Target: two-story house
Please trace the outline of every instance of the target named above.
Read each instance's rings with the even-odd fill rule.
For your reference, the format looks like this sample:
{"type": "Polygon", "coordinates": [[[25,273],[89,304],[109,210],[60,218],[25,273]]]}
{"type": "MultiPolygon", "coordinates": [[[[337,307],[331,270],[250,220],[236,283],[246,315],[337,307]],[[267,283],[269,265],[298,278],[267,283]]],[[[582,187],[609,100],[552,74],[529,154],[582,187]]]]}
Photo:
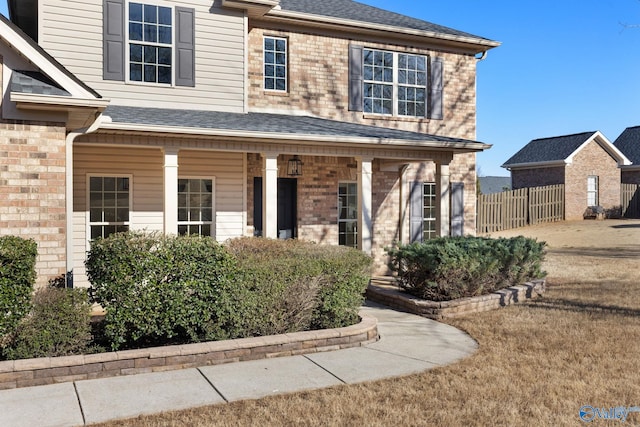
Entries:
{"type": "Polygon", "coordinates": [[[3,193],[17,196],[0,200],[0,229],[37,239],[40,251],[38,269],[43,278],[72,271],[75,285],[85,285],[84,261],[91,239],[129,229],[210,235],[220,241],[246,234],[274,238],[303,238],[323,244],[355,246],[374,256],[378,271],[386,270],[385,246],[443,235],[475,233],[476,196],[475,155],[490,146],[476,141],[476,64],[498,42],[348,0],[9,0],[12,24],[2,20],[3,96],[0,129],[0,169],[3,193]]]}

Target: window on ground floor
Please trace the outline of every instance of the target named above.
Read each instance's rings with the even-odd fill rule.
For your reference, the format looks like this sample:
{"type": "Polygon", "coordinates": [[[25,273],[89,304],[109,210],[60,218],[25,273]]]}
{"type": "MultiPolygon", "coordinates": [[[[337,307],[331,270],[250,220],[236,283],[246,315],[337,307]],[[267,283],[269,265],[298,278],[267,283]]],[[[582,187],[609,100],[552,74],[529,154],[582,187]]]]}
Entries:
{"type": "Polygon", "coordinates": [[[338,201],[338,217],[339,239],[339,245],[357,248],[357,240],[358,236],[357,231],[358,213],[357,184],[349,182],[339,182],[338,201]]]}
{"type": "Polygon", "coordinates": [[[589,207],[598,206],[599,202],[598,197],[598,176],[588,176],[587,181],[587,204],[589,207]]]}
{"type": "Polygon", "coordinates": [[[213,236],[213,188],[214,184],[213,179],[189,178],[182,178],[178,180],[178,234],[182,235],[191,234],[206,236],[213,236]]]}
{"type": "Polygon", "coordinates": [[[89,176],[89,223],[91,240],[101,237],[105,238],[114,233],[128,231],[129,227],[130,199],[130,178],[119,176],[89,176]]]}
{"type": "Polygon", "coordinates": [[[432,182],[425,182],[423,185],[423,213],[422,217],[423,225],[423,241],[435,238],[437,237],[436,224],[436,185],[432,182]]]}

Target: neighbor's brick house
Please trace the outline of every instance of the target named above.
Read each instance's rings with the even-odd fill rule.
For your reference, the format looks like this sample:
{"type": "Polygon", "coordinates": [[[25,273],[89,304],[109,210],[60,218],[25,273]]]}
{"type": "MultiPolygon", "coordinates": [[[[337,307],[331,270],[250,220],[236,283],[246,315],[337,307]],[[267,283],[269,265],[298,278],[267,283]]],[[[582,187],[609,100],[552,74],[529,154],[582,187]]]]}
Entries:
{"type": "Polygon", "coordinates": [[[628,158],[631,162],[631,164],[621,166],[621,182],[624,184],[640,184],[640,126],[626,128],[614,142],[614,146],[628,158]]]}
{"type": "Polygon", "coordinates": [[[513,190],[522,188],[564,184],[565,198],[565,216],[567,220],[582,219],[586,209],[592,206],[601,206],[608,210],[620,210],[620,190],[621,174],[620,167],[631,163],[601,132],[587,132],[578,134],[539,139],[530,142],[502,165],[511,172],[512,186],[513,190]]]}
{"type": "Polygon", "coordinates": [[[386,270],[384,248],[397,241],[406,242],[441,235],[475,233],[475,155],[490,146],[475,141],[477,55],[499,45],[491,40],[347,0],[223,0],[219,1],[73,0],[9,0],[12,23],[1,20],[2,29],[16,45],[5,43],[1,48],[15,56],[22,45],[30,47],[21,61],[3,67],[3,118],[8,128],[39,122],[48,136],[46,142],[24,128],[25,134],[3,133],[7,156],[0,152],[1,179],[11,179],[12,197],[24,199],[24,207],[0,200],[0,221],[9,232],[39,239],[41,280],[71,271],[76,285],[85,285],[84,260],[92,238],[129,228],[179,233],[192,232],[213,236],[220,241],[243,235],[304,238],[327,244],[346,244],[374,255],[378,273],[386,270]],[[28,175],[56,158],[55,175],[28,175]],[[51,188],[55,195],[45,203],[32,193],[36,187],[51,188]],[[20,137],[33,146],[35,158],[20,154],[20,137]],[[53,243],[45,243],[42,230],[49,230],[53,243]]]}

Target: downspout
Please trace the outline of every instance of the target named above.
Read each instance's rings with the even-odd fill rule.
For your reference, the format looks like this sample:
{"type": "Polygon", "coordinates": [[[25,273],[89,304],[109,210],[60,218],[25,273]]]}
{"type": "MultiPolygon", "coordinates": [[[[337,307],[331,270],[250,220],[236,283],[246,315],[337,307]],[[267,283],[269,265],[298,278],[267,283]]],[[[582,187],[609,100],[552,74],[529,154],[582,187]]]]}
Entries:
{"type": "Polygon", "coordinates": [[[73,143],[78,136],[85,135],[96,131],[101,125],[103,117],[101,113],[90,126],[73,131],[67,134],[65,150],[66,168],[65,176],[66,186],[65,199],[66,197],[66,264],[65,285],[68,289],[73,287],[73,270],[74,266],[73,251],[73,203],[74,199],[73,194],[73,177],[74,173],[73,166],[73,143]]]}

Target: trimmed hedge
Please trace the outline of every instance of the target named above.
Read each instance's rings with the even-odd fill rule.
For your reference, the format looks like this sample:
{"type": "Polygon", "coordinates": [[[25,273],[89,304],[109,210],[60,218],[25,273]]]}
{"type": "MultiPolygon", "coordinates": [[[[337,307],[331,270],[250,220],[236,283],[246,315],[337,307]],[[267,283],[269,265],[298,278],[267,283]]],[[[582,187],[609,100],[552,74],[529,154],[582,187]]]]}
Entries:
{"type": "Polygon", "coordinates": [[[436,301],[443,301],[485,294],[530,280],[545,277],[540,267],[544,259],[546,243],[520,236],[513,238],[492,239],[477,237],[447,237],[386,249],[390,256],[389,267],[397,273],[400,286],[410,293],[421,298],[436,301]]]}
{"type": "Polygon", "coordinates": [[[90,351],[92,340],[90,317],[91,309],[86,290],[80,289],[43,288],[37,291],[33,297],[33,307],[29,315],[24,318],[17,327],[8,344],[2,351],[3,358],[10,360],[27,358],[64,356],[85,353],[90,351]]]}
{"type": "Polygon", "coordinates": [[[0,339],[7,334],[13,332],[20,321],[29,311],[31,307],[31,296],[36,277],[35,266],[37,254],[37,245],[33,239],[28,240],[13,236],[1,236],[0,241],[0,339]]]}

